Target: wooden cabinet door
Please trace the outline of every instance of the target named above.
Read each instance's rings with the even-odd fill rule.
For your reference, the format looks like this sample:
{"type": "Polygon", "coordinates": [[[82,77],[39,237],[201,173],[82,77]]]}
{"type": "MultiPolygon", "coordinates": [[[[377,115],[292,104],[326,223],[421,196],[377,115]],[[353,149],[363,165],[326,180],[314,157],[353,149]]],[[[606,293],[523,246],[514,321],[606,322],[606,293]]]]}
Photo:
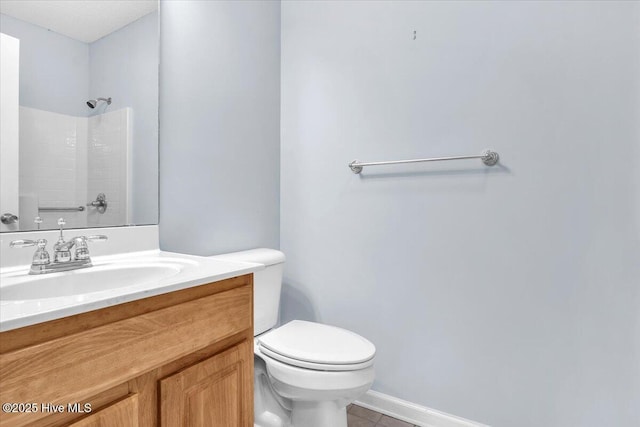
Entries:
{"type": "Polygon", "coordinates": [[[133,394],[86,417],[69,425],[69,427],[138,427],[138,403],[137,394],[133,394]]]}
{"type": "Polygon", "coordinates": [[[161,427],[253,427],[253,364],[253,350],[251,344],[246,340],[230,348],[160,381],[160,413],[161,427]]]}

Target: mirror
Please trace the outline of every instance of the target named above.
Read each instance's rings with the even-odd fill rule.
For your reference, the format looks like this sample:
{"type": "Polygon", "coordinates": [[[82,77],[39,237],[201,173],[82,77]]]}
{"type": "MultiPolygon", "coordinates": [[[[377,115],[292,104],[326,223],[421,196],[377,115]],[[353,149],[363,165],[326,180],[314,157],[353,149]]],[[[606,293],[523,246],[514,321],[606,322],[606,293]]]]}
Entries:
{"type": "Polygon", "coordinates": [[[158,224],[158,100],[159,32],[158,0],[115,1],[111,0],[42,1],[32,0],[2,0],[0,4],[1,62],[1,123],[2,135],[0,147],[0,232],[58,228],[58,217],[66,220],[65,228],[158,224]]]}

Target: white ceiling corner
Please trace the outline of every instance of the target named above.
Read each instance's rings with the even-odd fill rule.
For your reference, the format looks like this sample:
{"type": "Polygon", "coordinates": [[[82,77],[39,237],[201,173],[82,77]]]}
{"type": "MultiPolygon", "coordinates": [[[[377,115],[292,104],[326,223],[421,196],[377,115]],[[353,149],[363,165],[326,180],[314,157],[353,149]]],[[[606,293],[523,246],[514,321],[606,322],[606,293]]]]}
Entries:
{"type": "Polygon", "coordinates": [[[158,9],[158,0],[0,0],[0,13],[37,25],[86,43],[91,43],[158,9]]]}

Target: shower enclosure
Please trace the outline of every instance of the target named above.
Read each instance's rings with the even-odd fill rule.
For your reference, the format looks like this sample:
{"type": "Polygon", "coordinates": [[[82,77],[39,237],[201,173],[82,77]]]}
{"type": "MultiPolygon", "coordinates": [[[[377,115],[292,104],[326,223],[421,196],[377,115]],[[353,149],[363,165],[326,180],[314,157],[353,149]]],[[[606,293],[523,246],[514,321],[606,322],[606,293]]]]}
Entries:
{"type": "Polygon", "coordinates": [[[129,199],[130,195],[131,108],[126,108],[89,117],[77,117],[20,106],[19,206],[21,230],[33,230],[38,227],[51,228],[60,216],[64,216],[68,228],[108,226],[130,223],[129,199]],[[105,195],[107,208],[97,200],[100,193],[105,195]],[[33,222],[36,217],[42,218],[42,225],[33,222]]]}

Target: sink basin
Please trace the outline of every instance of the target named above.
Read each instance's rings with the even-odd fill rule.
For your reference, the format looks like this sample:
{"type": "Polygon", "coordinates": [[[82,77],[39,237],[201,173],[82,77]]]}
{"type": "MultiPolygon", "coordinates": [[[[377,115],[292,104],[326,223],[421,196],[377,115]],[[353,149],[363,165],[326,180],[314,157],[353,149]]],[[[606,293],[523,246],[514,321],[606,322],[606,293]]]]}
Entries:
{"type": "Polygon", "coordinates": [[[39,275],[27,275],[23,274],[5,278],[5,283],[0,290],[0,300],[4,301],[67,297],[113,290],[124,287],[137,286],[155,282],[179,274],[185,266],[177,262],[137,262],[135,263],[115,263],[90,267],[72,271],[39,275]]]}

